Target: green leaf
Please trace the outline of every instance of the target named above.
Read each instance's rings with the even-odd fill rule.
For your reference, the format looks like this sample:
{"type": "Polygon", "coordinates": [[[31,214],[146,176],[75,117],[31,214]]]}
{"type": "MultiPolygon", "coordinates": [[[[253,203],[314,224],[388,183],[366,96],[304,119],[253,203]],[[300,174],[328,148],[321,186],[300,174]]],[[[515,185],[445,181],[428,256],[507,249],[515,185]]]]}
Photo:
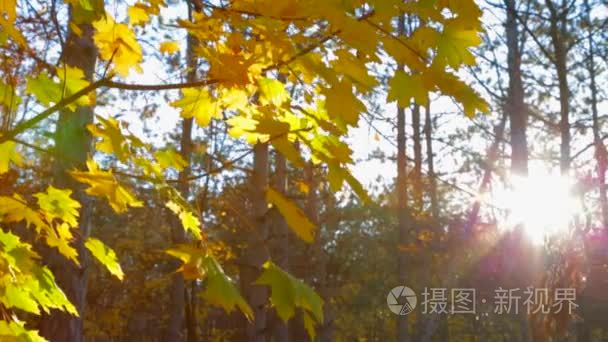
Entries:
{"type": "Polygon", "coordinates": [[[181,260],[183,264],[178,271],[182,273],[185,279],[205,279],[205,288],[201,295],[206,300],[211,304],[217,306],[222,307],[225,311],[230,312],[237,306],[249,321],[253,318],[253,312],[247,303],[242,297],[239,292],[230,279],[224,272],[222,268],[215,258],[205,250],[191,245],[181,244],[168,249],[166,253],[181,260]]]}
{"type": "Polygon", "coordinates": [[[304,167],[305,162],[297,148],[294,145],[286,136],[280,136],[282,137],[275,138],[271,140],[273,147],[277,150],[283,155],[291,162],[297,167],[304,167]]]}
{"type": "Polygon", "coordinates": [[[221,307],[227,312],[229,313],[237,306],[250,322],[253,318],[253,313],[251,309],[239,292],[230,279],[225,273],[215,258],[208,254],[203,261],[203,268],[205,268],[207,274],[205,284],[205,288],[201,295],[206,301],[213,305],[221,307]]]}
{"type": "Polygon", "coordinates": [[[0,104],[14,111],[16,110],[16,108],[22,101],[21,97],[16,94],[15,88],[13,85],[7,84],[0,82],[0,104]]]}
{"type": "Polygon", "coordinates": [[[387,96],[387,102],[397,101],[398,106],[401,108],[405,108],[409,106],[412,98],[420,105],[426,105],[428,101],[427,92],[420,78],[420,75],[410,75],[401,70],[397,70],[394,75],[389,81],[388,84],[389,88],[387,96]]]}
{"type": "Polygon", "coordinates": [[[89,237],[85,243],[86,247],[97,260],[106,267],[108,271],[122,281],[124,274],[119,263],[116,255],[114,251],[99,240],[91,237],[89,237]]]}
{"type": "Polygon", "coordinates": [[[360,113],[365,111],[366,109],[365,105],[353,94],[352,85],[349,81],[343,80],[335,83],[331,88],[322,90],[326,98],[325,104],[326,109],[330,117],[339,120],[345,125],[357,126],[360,113]]]}
{"type": "MultiPolygon", "coordinates": [[[[323,301],[319,295],[310,287],[303,282],[284,271],[269,260],[263,266],[263,271],[261,275],[255,282],[257,284],[270,286],[271,290],[271,295],[270,300],[280,318],[285,322],[294,316],[296,307],[303,310],[305,324],[314,329],[314,325],[323,322],[323,301]]],[[[307,330],[312,337],[311,331],[307,327],[307,330]]]]}
{"type": "Polygon", "coordinates": [[[10,342],[43,342],[47,340],[40,336],[36,330],[27,330],[25,327],[24,322],[10,321],[0,320],[0,340],[10,342]]]}
{"type": "Polygon", "coordinates": [[[279,211],[285,219],[290,228],[303,240],[309,243],[313,243],[316,226],[310,221],[303,211],[296,205],[277,191],[276,191],[271,188],[267,188],[266,195],[267,201],[277,207],[279,211]]]}
{"type": "Polygon", "coordinates": [[[19,287],[14,285],[14,283],[7,283],[3,295],[5,299],[3,302],[8,308],[14,307],[25,311],[39,315],[40,311],[38,307],[38,303],[30,296],[29,290],[25,289],[19,287]]]}
{"type": "Polygon", "coordinates": [[[55,83],[48,75],[47,73],[40,73],[37,78],[27,77],[27,85],[26,89],[27,93],[34,95],[40,103],[46,106],[50,105],[52,103],[57,103],[61,98],[61,94],[62,90],[59,84],[55,83]]]}

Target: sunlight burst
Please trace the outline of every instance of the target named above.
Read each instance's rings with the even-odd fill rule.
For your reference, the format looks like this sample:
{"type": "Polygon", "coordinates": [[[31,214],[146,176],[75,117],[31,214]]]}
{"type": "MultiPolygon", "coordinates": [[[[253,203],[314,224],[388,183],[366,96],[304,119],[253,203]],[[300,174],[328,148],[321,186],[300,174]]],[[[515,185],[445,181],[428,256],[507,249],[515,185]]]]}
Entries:
{"type": "Polygon", "coordinates": [[[521,224],[525,232],[534,243],[541,245],[546,237],[553,236],[566,231],[573,219],[583,211],[580,202],[573,193],[574,181],[570,178],[550,173],[536,173],[526,177],[515,176],[511,178],[509,186],[495,192],[493,202],[498,207],[506,210],[506,217],[502,227],[509,229],[521,224]]]}

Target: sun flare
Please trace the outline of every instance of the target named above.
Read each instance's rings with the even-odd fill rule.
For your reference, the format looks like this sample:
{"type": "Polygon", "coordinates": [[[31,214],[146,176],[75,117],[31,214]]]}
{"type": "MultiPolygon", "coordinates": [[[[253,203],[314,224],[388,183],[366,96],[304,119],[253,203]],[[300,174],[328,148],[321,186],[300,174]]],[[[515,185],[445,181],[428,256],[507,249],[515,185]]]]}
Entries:
{"type": "Polygon", "coordinates": [[[580,201],[573,193],[574,181],[570,178],[546,172],[533,174],[526,177],[515,176],[511,177],[509,185],[495,192],[493,202],[497,207],[505,210],[506,217],[500,226],[507,229],[521,225],[528,236],[534,243],[542,244],[546,237],[555,236],[566,231],[575,217],[582,212],[580,201]]]}

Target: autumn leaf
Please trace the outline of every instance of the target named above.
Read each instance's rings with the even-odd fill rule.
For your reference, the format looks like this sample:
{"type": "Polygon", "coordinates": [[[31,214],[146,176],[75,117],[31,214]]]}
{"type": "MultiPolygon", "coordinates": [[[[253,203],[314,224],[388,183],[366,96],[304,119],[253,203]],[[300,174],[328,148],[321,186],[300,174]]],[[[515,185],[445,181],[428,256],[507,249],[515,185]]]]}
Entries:
{"type": "Polygon", "coordinates": [[[78,223],[79,209],[81,206],[79,202],[71,198],[72,190],[66,189],[58,189],[49,184],[46,193],[41,192],[34,195],[38,200],[38,203],[43,213],[50,222],[55,219],[59,219],[66,223],[71,227],[77,227],[78,223]]]}
{"type": "Polygon", "coordinates": [[[270,286],[271,292],[270,301],[272,305],[281,319],[286,322],[295,315],[296,308],[302,309],[304,313],[312,314],[310,318],[314,317],[314,321],[304,322],[310,325],[315,325],[323,322],[323,301],[319,295],[310,287],[303,282],[284,271],[270,261],[266,261],[263,266],[263,271],[259,278],[254,282],[257,284],[270,286]]]}
{"type": "Polygon", "coordinates": [[[188,164],[179,153],[174,150],[176,149],[170,148],[165,149],[157,151],[154,154],[156,159],[159,163],[161,168],[165,169],[170,167],[175,169],[178,171],[182,171],[188,164]]]}
{"type": "Polygon", "coordinates": [[[462,64],[467,65],[475,65],[475,58],[468,49],[481,43],[481,39],[477,30],[467,27],[467,20],[459,18],[448,20],[444,25],[444,29],[439,38],[437,44],[437,54],[435,58],[441,65],[446,64],[457,70],[462,64]]]}
{"type": "Polygon", "coordinates": [[[27,87],[26,89],[27,93],[34,95],[38,101],[42,104],[46,106],[50,105],[52,103],[57,103],[61,99],[61,95],[62,91],[61,86],[50,78],[47,73],[41,73],[35,78],[31,77],[27,77],[27,87]]]}
{"type": "Polygon", "coordinates": [[[81,265],[78,259],[78,252],[70,243],[73,239],[73,235],[68,224],[63,223],[55,226],[55,229],[47,230],[45,238],[46,244],[50,247],[56,248],[63,256],[72,261],[77,265],[81,265]]]}
{"type": "Polygon", "coordinates": [[[426,105],[428,99],[427,92],[419,75],[409,75],[402,70],[397,70],[389,81],[388,85],[389,89],[387,97],[387,102],[397,101],[398,106],[401,108],[406,108],[410,105],[412,97],[420,105],[426,105]]]}
{"type": "MultiPolygon", "coordinates": [[[[67,97],[78,92],[90,84],[86,79],[84,72],[81,69],[67,65],[62,65],[57,68],[57,75],[60,82],[52,87],[60,89],[65,93],[61,97],[67,97]]],[[[88,95],[83,95],[73,102],[65,106],[70,110],[75,111],[78,106],[86,106],[94,104],[95,100],[95,92],[92,92],[88,95]]],[[[45,87],[45,84],[40,85],[45,87]]],[[[54,89],[49,91],[54,92],[54,89]]]]}
{"type": "Polygon", "coordinates": [[[160,44],[160,52],[163,53],[169,54],[173,54],[179,51],[180,50],[179,43],[174,41],[165,41],[160,44]]]}
{"type": "Polygon", "coordinates": [[[23,322],[0,320],[0,340],[7,341],[11,341],[42,342],[46,342],[47,340],[40,336],[36,330],[28,330],[25,326],[25,322],[23,322]]]}
{"type": "Polygon", "coordinates": [[[124,274],[119,263],[114,251],[99,240],[91,237],[89,237],[85,243],[85,246],[98,261],[107,268],[108,271],[119,279],[123,281],[124,274]]]}
{"type": "Polygon", "coordinates": [[[165,204],[173,213],[177,215],[181,222],[183,227],[186,231],[191,233],[196,239],[201,239],[201,224],[199,219],[190,210],[186,208],[182,205],[174,201],[170,201],[165,204]]]}
{"type": "Polygon", "coordinates": [[[93,23],[95,29],[94,40],[99,52],[100,57],[106,61],[110,61],[114,64],[116,72],[123,77],[127,77],[131,69],[141,72],[140,64],[143,58],[141,46],[137,41],[135,34],[126,24],[117,24],[110,15],[106,14],[105,18],[103,18],[93,23]]]}
{"type": "Polygon", "coordinates": [[[253,317],[253,313],[250,307],[241,295],[229,277],[224,272],[217,260],[208,254],[203,260],[203,266],[206,270],[205,287],[201,295],[209,304],[221,307],[229,313],[237,306],[248,320],[252,321],[253,317]]]}
{"type": "Polygon", "coordinates": [[[87,162],[88,171],[71,171],[70,175],[79,182],[89,184],[90,187],[85,190],[87,194],[98,197],[105,197],[108,201],[111,207],[118,213],[124,212],[130,207],[140,207],[144,204],[135,198],[133,194],[118,183],[111,172],[100,170],[94,160],[90,159],[87,162]]]}
{"type": "Polygon", "coordinates": [[[290,228],[303,240],[309,243],[313,243],[316,228],[314,224],[310,221],[303,211],[296,205],[277,191],[269,187],[266,192],[266,197],[268,202],[276,207],[285,219],[290,228]]]}
{"type": "Polygon", "coordinates": [[[0,174],[6,173],[9,169],[11,163],[17,166],[22,166],[22,159],[21,155],[17,152],[15,143],[12,141],[7,141],[0,144],[0,174]]]}
{"type": "Polygon", "coordinates": [[[275,106],[280,106],[289,99],[289,95],[285,88],[284,84],[278,80],[267,78],[258,79],[258,85],[261,93],[260,102],[263,105],[271,104],[275,106]]]}
{"type": "Polygon", "coordinates": [[[191,245],[181,244],[168,249],[166,253],[182,261],[182,265],[178,271],[182,273],[185,279],[197,279],[204,280],[204,289],[201,295],[209,304],[221,307],[229,314],[236,306],[243,313],[248,320],[253,320],[253,312],[247,303],[242,297],[230,278],[224,272],[217,260],[205,250],[191,245]]]}
{"type": "Polygon", "coordinates": [[[17,95],[14,85],[2,83],[0,79],[0,105],[12,110],[15,111],[17,107],[22,101],[21,97],[17,95]]]}
{"type": "Polygon", "coordinates": [[[143,25],[147,23],[150,19],[150,18],[146,10],[146,9],[145,5],[139,3],[132,6],[129,6],[127,12],[128,12],[129,20],[130,24],[135,25],[143,25]]]}
{"type": "Polygon", "coordinates": [[[99,123],[98,125],[88,125],[87,128],[91,133],[94,136],[101,138],[101,141],[97,142],[95,146],[97,150],[110,154],[114,153],[119,160],[125,162],[129,153],[127,140],[121,131],[119,122],[113,118],[106,119],[100,116],[96,116],[99,123]]]}
{"type": "Polygon", "coordinates": [[[324,89],[323,93],[326,97],[325,106],[330,117],[336,119],[337,119],[346,125],[356,126],[357,125],[360,113],[365,111],[366,109],[365,105],[353,94],[352,85],[350,82],[343,80],[332,85],[332,87],[324,89]]]}
{"type": "Polygon", "coordinates": [[[222,111],[221,103],[217,99],[210,95],[207,89],[188,88],[182,90],[182,98],[171,103],[171,106],[181,109],[181,117],[188,118],[194,117],[196,120],[199,126],[204,127],[208,125],[212,118],[220,118],[222,111]]]}

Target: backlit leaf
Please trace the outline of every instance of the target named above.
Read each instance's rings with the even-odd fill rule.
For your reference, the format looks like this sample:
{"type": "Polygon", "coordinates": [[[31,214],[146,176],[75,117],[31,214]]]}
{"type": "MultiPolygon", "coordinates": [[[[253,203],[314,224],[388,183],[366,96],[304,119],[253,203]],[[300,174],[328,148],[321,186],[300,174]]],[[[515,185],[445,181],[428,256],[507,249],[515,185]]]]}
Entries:
{"type": "Polygon", "coordinates": [[[89,237],[85,243],[85,246],[98,261],[106,267],[108,271],[119,279],[122,280],[124,276],[123,272],[114,251],[99,240],[91,237],[89,237]]]}
{"type": "Polygon", "coordinates": [[[17,166],[22,166],[22,160],[21,155],[17,152],[15,143],[12,141],[7,141],[0,144],[0,174],[6,173],[9,169],[11,163],[17,166]]]}
{"type": "Polygon", "coordinates": [[[90,159],[87,162],[88,171],[71,171],[70,175],[79,182],[89,184],[90,187],[86,189],[86,193],[93,196],[106,198],[113,209],[119,213],[126,211],[130,207],[141,207],[143,203],[137,200],[132,193],[118,183],[111,172],[100,170],[94,160],[90,159]]]}
{"type": "Polygon", "coordinates": [[[116,72],[123,77],[127,77],[131,69],[141,72],[140,64],[142,60],[142,50],[133,31],[127,25],[116,23],[110,15],[106,14],[105,17],[93,23],[95,30],[94,39],[95,43],[99,50],[99,54],[102,59],[106,61],[112,61],[115,67],[116,72]]]}
{"type": "Polygon", "coordinates": [[[290,228],[303,240],[309,243],[313,243],[316,228],[314,224],[310,221],[303,211],[295,204],[280,193],[269,187],[266,192],[266,197],[268,202],[277,207],[279,211],[285,219],[290,228]]]}

